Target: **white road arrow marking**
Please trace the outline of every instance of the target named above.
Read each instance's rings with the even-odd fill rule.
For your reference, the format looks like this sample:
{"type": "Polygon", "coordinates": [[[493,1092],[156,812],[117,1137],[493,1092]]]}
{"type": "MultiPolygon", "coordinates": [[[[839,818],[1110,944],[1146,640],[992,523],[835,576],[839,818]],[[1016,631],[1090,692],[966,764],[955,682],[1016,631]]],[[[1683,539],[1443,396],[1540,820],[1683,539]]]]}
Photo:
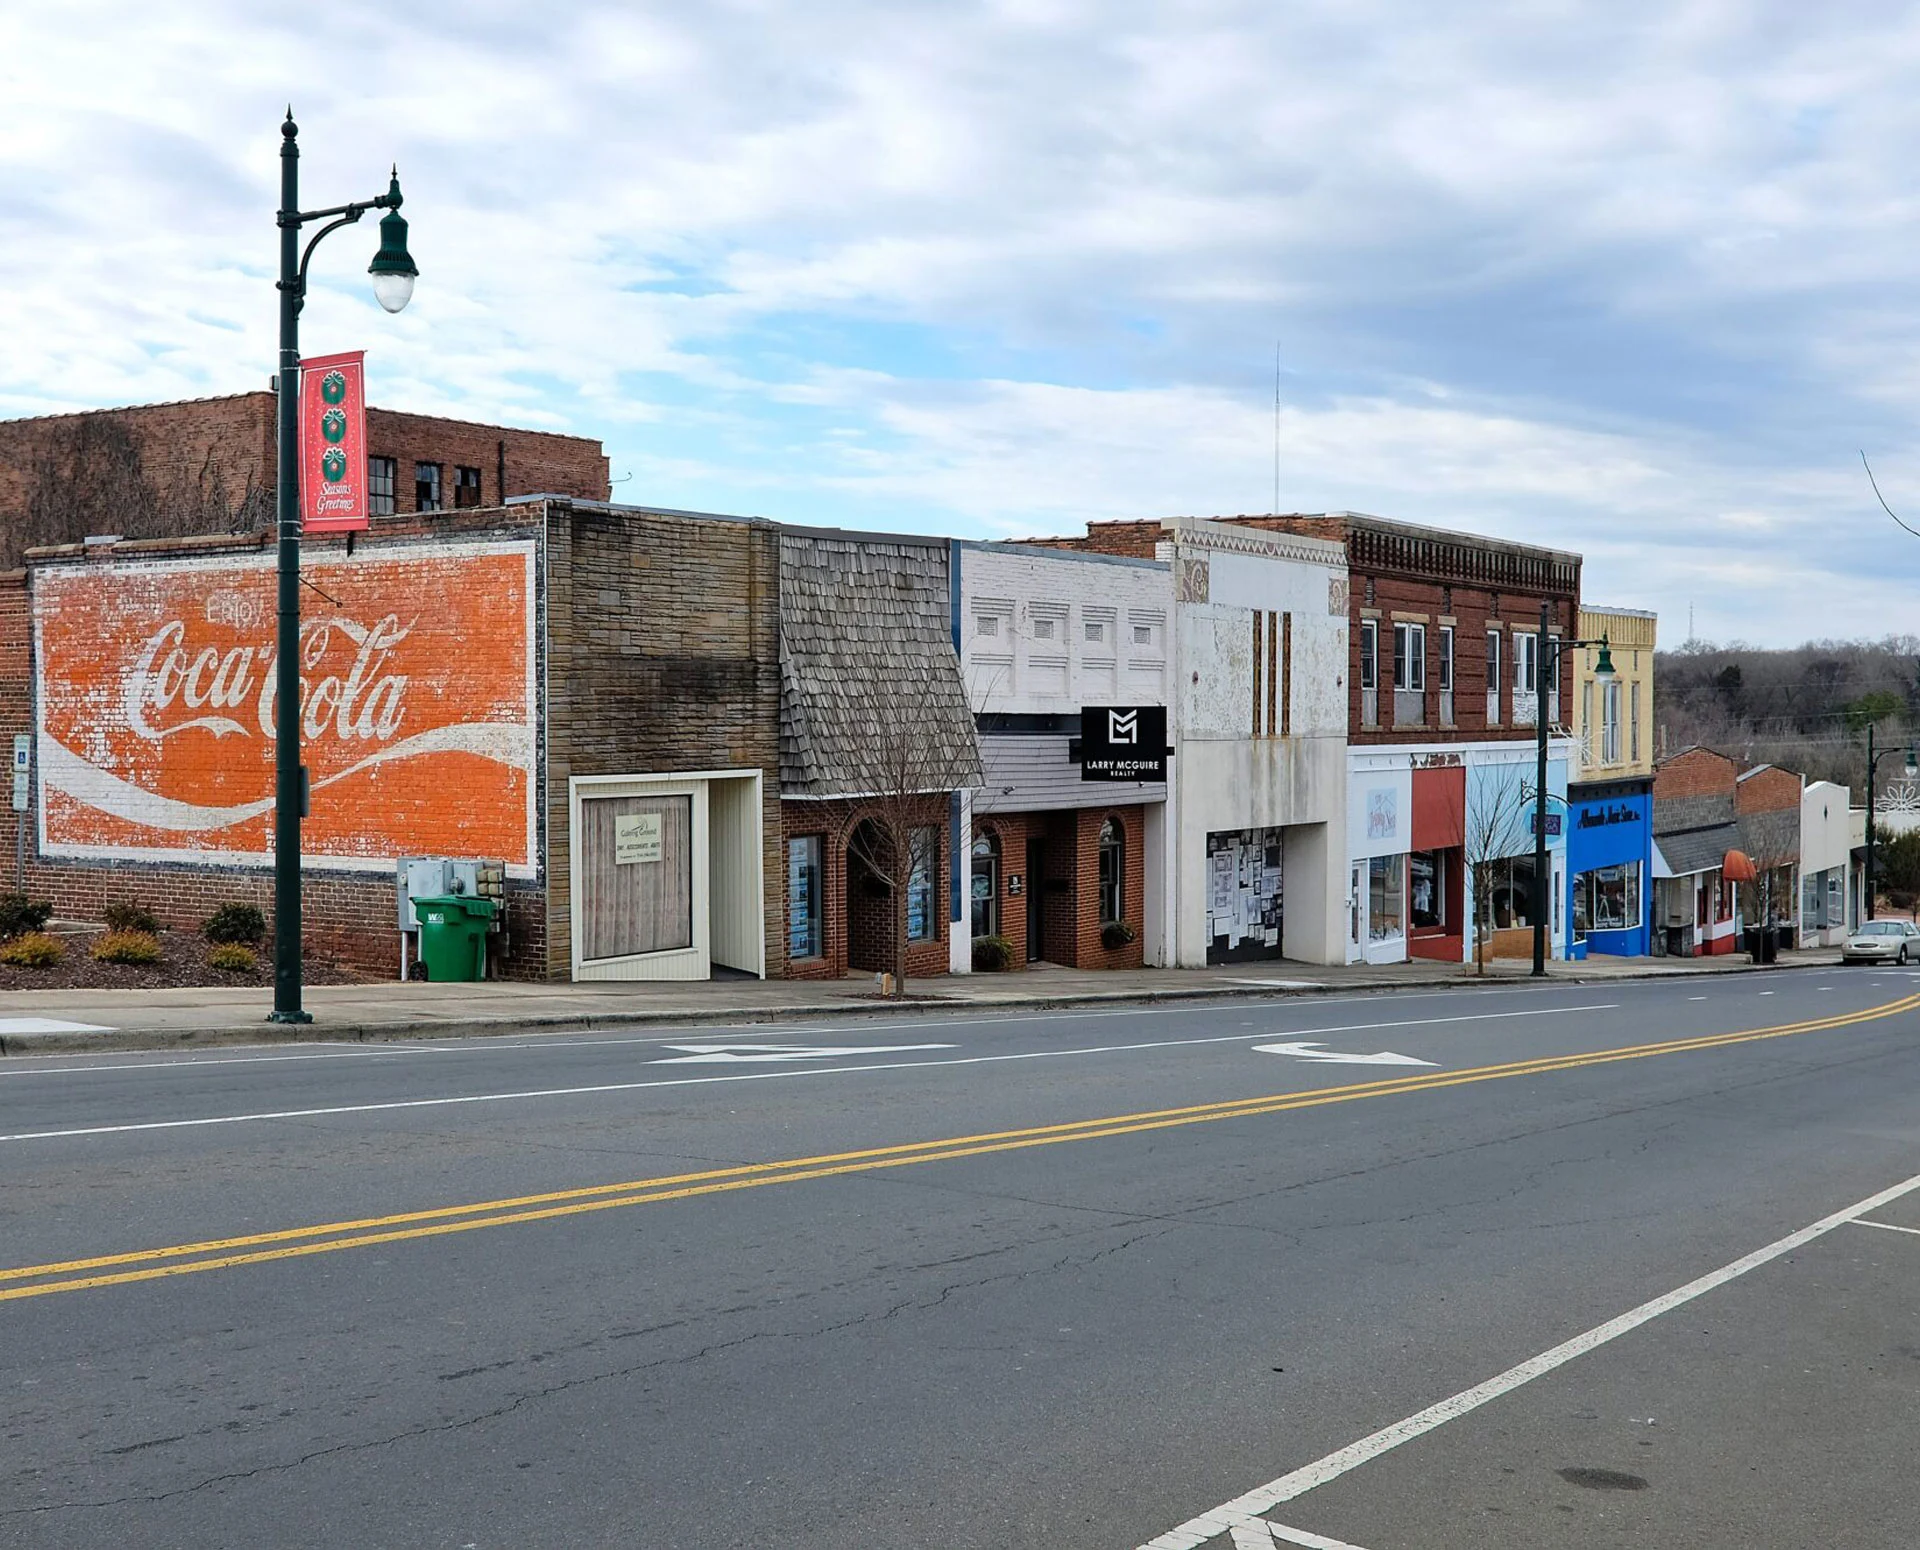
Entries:
{"type": "Polygon", "coordinates": [[[1235,1524],[1230,1532],[1234,1550],[1271,1550],[1275,1546],[1301,1546],[1313,1550],[1360,1550],[1360,1547],[1303,1530],[1262,1520],[1249,1524],[1235,1524]]]}
{"type": "Polygon", "coordinates": [[[1317,1042],[1263,1044],[1251,1046],[1256,1052],[1273,1053],[1326,1063],[1389,1065],[1432,1067],[1438,1063],[1391,1052],[1379,1052],[1371,1054],[1359,1054],[1330,1051],[1317,1042]]]}
{"type": "Polygon", "coordinates": [[[728,1043],[724,1044],[675,1044],[667,1047],[688,1052],[652,1064],[781,1062],[952,1049],[952,1044],[938,1043],[880,1046],[806,1046],[728,1043]]]}

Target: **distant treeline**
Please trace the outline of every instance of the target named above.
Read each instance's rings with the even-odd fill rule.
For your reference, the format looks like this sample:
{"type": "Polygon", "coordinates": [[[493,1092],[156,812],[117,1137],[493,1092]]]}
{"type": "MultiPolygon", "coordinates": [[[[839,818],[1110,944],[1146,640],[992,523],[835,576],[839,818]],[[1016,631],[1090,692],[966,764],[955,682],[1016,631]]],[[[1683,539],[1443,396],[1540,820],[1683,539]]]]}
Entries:
{"type": "MultiPolygon", "coordinates": [[[[1752,761],[1771,763],[1850,786],[1858,802],[1865,792],[1865,741],[1868,724],[1873,724],[1878,747],[1903,747],[1920,729],[1920,636],[1904,635],[1873,642],[1823,640],[1788,649],[1757,649],[1737,642],[1721,645],[1695,641],[1655,656],[1656,747],[1666,754],[1701,743],[1752,761]]],[[[1902,778],[1904,761],[1897,756],[1879,761],[1881,788],[1902,778]]]]}

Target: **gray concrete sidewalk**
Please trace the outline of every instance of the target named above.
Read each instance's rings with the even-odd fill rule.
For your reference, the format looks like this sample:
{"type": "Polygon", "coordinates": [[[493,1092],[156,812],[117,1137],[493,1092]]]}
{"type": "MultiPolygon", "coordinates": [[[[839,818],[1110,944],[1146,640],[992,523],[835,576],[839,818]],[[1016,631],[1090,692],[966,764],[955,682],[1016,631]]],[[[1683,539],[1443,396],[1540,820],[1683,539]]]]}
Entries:
{"type": "MultiPolygon", "coordinates": [[[[978,1008],[1025,1009],[1107,1002],[1150,1002],[1221,996],[1264,997],[1514,982],[1528,978],[1528,963],[1501,960],[1479,981],[1470,966],[1420,962],[1376,966],[1242,965],[1193,970],[1086,971],[1043,965],[1023,972],[930,978],[911,982],[907,1001],[882,1001],[867,977],[833,981],[764,981],[434,984],[419,982],[309,987],[304,1001],[315,1022],[293,1027],[265,1022],[272,992],[261,987],[146,990],[0,991],[0,1055],[295,1041],[362,1041],[792,1020],[863,1013],[887,1016],[978,1008]]],[[[1598,958],[1548,965],[1551,980],[1570,983],[1743,972],[1751,968],[1744,956],[1695,960],[1598,958]]],[[[1782,953],[1779,968],[1839,963],[1837,949],[1782,953]]]]}

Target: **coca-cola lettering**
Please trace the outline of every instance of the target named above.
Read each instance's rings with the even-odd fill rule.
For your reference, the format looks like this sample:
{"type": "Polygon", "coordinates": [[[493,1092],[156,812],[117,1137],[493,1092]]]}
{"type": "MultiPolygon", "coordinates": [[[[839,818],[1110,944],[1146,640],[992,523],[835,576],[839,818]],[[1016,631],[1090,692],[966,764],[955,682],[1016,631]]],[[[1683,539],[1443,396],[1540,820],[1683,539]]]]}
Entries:
{"type": "MultiPolygon", "coordinates": [[[[143,740],[153,743],[193,729],[219,737],[251,734],[243,722],[221,712],[243,711],[250,697],[255,699],[254,722],[261,736],[271,741],[277,736],[273,644],[189,645],[184,620],[170,620],[148,639],[124,680],[122,702],[128,727],[143,740]]],[[[408,674],[384,671],[389,656],[413,628],[389,613],[370,627],[340,616],[308,622],[301,634],[302,729],[309,739],[331,734],[343,741],[388,742],[405,723],[408,674]],[[341,672],[342,643],[354,653],[341,672]]]]}

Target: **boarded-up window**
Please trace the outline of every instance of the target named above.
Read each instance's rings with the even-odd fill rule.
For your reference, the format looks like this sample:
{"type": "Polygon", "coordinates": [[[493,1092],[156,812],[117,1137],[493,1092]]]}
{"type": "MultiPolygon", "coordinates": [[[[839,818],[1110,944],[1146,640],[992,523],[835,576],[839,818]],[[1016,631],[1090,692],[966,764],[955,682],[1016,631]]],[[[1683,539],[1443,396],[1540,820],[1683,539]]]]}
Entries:
{"type": "Polygon", "coordinates": [[[692,798],[684,795],[593,798],[582,802],[577,856],[581,872],[581,957],[586,961],[692,947],[692,798]]]}

